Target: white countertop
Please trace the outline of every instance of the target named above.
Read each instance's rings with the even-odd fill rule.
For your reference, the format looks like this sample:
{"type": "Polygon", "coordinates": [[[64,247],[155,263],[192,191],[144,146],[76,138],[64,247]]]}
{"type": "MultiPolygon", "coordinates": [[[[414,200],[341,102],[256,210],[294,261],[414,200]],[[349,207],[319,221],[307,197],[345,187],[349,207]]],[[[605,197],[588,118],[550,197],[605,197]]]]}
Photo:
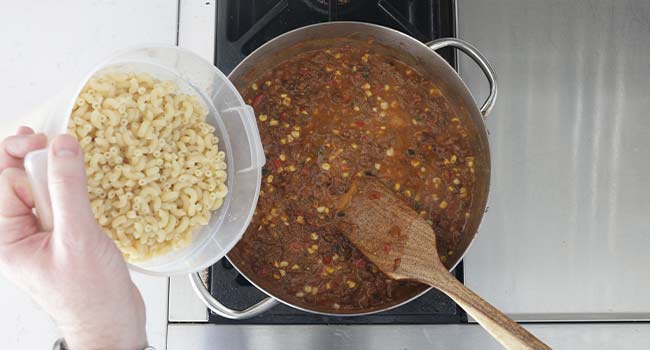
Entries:
{"type": "MultiPolygon", "coordinates": [[[[0,5],[0,68],[2,75],[0,94],[3,108],[0,114],[0,138],[13,133],[20,124],[35,125],[34,117],[29,117],[31,111],[54,94],[74,76],[89,69],[116,49],[147,43],[177,44],[178,0],[100,1],[83,1],[79,0],[43,1],[3,1],[0,5]]],[[[48,349],[58,336],[54,324],[27,296],[0,277],[0,342],[2,349],[48,349]]],[[[165,349],[168,279],[141,275],[133,273],[133,277],[143,296],[147,309],[147,329],[150,342],[158,349],[165,349]]]]}

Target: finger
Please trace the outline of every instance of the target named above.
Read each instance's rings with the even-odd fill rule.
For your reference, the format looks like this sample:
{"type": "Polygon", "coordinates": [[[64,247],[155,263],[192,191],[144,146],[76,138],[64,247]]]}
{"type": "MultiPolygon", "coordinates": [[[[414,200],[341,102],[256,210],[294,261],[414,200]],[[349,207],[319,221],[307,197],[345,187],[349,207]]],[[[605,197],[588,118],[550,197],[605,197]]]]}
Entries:
{"type": "Polygon", "coordinates": [[[27,135],[34,134],[34,130],[27,126],[20,126],[17,131],[17,135],[27,135]]]}
{"type": "Polygon", "coordinates": [[[29,181],[24,170],[15,168],[10,168],[0,174],[0,216],[5,217],[12,217],[26,215],[31,215],[34,204],[29,181]]]}
{"type": "Polygon", "coordinates": [[[17,135],[11,136],[0,142],[0,172],[8,168],[23,168],[23,162],[22,158],[28,153],[34,150],[40,149],[45,147],[47,141],[45,135],[41,134],[35,134],[31,135],[17,135]]]}
{"type": "Polygon", "coordinates": [[[38,133],[40,134],[22,135],[16,135],[8,137],[5,141],[5,151],[10,155],[15,158],[23,158],[28,153],[35,150],[44,148],[46,147],[47,139],[44,134],[38,133]]]}
{"type": "Polygon", "coordinates": [[[54,232],[72,236],[66,238],[80,239],[74,235],[82,235],[94,230],[89,230],[90,225],[96,224],[90,207],[84,161],[80,147],[75,138],[69,135],[59,135],[53,141],[49,151],[48,168],[48,177],[50,197],[53,216],[54,232]],[[58,229],[65,228],[65,230],[58,229]]]}

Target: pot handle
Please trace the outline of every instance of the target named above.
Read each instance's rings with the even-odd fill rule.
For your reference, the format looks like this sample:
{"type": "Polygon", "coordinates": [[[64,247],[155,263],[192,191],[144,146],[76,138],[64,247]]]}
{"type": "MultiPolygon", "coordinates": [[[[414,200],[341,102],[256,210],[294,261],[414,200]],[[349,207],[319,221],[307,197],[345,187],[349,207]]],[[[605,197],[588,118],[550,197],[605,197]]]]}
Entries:
{"type": "Polygon", "coordinates": [[[427,46],[434,51],[449,46],[457,49],[468,55],[480,68],[486,76],[490,88],[490,92],[486,100],[483,104],[480,109],[481,114],[485,117],[489,115],[495,104],[497,96],[497,85],[494,71],[487,59],[475,46],[465,41],[455,38],[440,38],[427,43],[427,46]]]}
{"type": "Polygon", "coordinates": [[[199,298],[209,309],[218,315],[225,318],[237,320],[246,319],[256,316],[263,313],[277,305],[278,301],[270,296],[266,298],[254,305],[244,310],[234,310],[229,308],[222,304],[213,297],[205,287],[198,273],[193,273],[189,275],[189,277],[192,287],[199,298]]]}

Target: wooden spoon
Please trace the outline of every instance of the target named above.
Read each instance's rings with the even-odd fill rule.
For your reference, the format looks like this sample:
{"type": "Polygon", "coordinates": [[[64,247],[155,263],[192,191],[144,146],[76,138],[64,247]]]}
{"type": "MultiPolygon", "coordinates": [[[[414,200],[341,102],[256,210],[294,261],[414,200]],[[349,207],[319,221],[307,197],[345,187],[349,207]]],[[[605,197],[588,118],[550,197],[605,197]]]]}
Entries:
{"type": "Polygon", "coordinates": [[[362,179],[355,182],[348,193],[343,196],[337,208],[337,228],[370,260],[382,271],[391,278],[398,280],[412,280],[427,284],[443,292],[451,298],[470,315],[499,342],[508,349],[513,350],[525,349],[530,350],[552,349],[469,289],[455,278],[440,261],[437,251],[435,234],[431,226],[401,200],[380,183],[370,179],[362,179]]]}

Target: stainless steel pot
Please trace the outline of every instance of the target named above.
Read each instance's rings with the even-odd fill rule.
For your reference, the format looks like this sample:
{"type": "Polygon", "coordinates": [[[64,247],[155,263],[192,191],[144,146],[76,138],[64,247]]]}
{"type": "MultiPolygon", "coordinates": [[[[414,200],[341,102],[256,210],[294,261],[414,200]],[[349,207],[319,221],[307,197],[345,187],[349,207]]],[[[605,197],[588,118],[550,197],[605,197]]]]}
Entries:
{"type": "MultiPolygon", "coordinates": [[[[475,168],[476,180],[475,204],[470,215],[470,220],[454,253],[446,260],[446,265],[450,270],[454,268],[465,254],[478,231],[487,202],[490,178],[490,154],[484,119],[491,111],[496,101],[497,89],[494,72],[485,57],[471,44],[455,38],[443,38],[424,44],[409,36],[389,28],[371,24],[355,22],[329,22],[300,28],[277,37],[256,50],[240,63],[229,76],[230,80],[240,88],[249,84],[257,77],[266,71],[301,51],[326,47],[334,40],[343,38],[365,40],[372,37],[378,47],[416,69],[430,80],[435,82],[454,108],[457,116],[474,127],[476,136],[471,146],[476,150],[475,168]],[[476,62],[485,74],[490,86],[490,94],[479,109],[475,103],[467,87],[451,66],[434,51],[445,47],[453,47],[463,52],[476,62]]],[[[231,310],[212,297],[197,274],[191,274],[190,279],[193,287],[198,296],[212,311],[221,316],[232,319],[246,319],[262,313],[281,302],[307,312],[322,313],[312,310],[307,310],[277,298],[260,287],[269,297],[244,310],[231,310]]],[[[414,297],[389,307],[356,314],[337,314],[325,313],[326,315],[345,316],[363,315],[384,311],[404,304],[424,294],[427,290],[414,297]]],[[[254,284],[255,279],[248,279],[254,284]]]]}

